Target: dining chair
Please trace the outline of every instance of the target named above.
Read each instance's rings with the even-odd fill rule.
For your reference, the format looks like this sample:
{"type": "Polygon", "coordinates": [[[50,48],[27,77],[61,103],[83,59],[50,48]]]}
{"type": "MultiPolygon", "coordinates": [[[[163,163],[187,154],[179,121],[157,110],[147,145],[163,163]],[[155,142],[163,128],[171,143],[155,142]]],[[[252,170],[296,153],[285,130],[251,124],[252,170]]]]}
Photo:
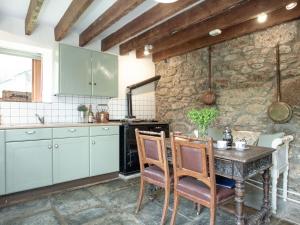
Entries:
{"type": "Polygon", "coordinates": [[[170,138],[171,136],[172,155],[174,175],[174,204],[171,222],[171,225],[174,225],[176,220],[176,215],[179,202],[179,197],[183,197],[202,206],[210,208],[210,225],[214,225],[215,223],[216,208],[218,204],[222,203],[234,197],[235,192],[234,189],[216,185],[215,168],[214,162],[213,143],[211,137],[207,140],[201,140],[182,136],[178,136],[171,133],[170,138]]]}
{"type": "Polygon", "coordinates": [[[146,131],[142,131],[135,129],[136,138],[137,142],[139,159],[140,165],[141,176],[140,183],[140,189],[137,206],[136,213],[140,210],[141,204],[143,199],[145,182],[152,184],[165,189],[165,196],[162,216],[161,220],[161,224],[164,224],[166,217],[169,204],[170,191],[171,181],[169,167],[167,158],[167,154],[165,142],[165,132],[161,131],[160,133],[146,131]]]}

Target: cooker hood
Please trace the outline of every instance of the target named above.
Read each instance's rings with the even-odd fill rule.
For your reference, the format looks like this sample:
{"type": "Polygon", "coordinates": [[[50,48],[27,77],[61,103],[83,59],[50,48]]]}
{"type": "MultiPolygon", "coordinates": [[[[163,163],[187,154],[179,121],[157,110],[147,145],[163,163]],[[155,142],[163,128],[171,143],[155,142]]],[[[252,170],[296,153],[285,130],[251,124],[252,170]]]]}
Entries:
{"type": "Polygon", "coordinates": [[[150,78],[135,84],[128,86],[127,87],[126,95],[127,97],[127,113],[128,111],[127,117],[128,119],[132,119],[136,117],[132,115],[132,90],[143,86],[156,81],[160,79],[162,77],[160,76],[155,76],[151,78],[150,78]]]}

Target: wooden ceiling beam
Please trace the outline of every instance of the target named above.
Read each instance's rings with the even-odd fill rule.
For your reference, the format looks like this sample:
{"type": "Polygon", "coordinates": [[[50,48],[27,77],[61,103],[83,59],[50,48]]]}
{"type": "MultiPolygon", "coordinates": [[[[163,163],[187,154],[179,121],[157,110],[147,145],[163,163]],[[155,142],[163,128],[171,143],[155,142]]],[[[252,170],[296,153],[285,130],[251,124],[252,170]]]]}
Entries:
{"type": "MultiPolygon", "coordinates": [[[[204,21],[194,25],[184,30],[178,32],[171,36],[161,39],[151,45],[153,46],[152,53],[159,52],[189,41],[197,38],[206,36],[210,31],[217,28],[223,30],[230,27],[244,22],[257,17],[257,15],[263,12],[270,12],[278,9],[288,4],[292,0],[249,0],[223,13],[204,21]]],[[[139,57],[143,57],[143,53],[137,56],[139,57]]],[[[137,52],[141,52],[141,49],[137,51],[137,52]]]]}
{"type": "Polygon", "coordinates": [[[100,34],[106,29],[122,18],[124,16],[130,12],[132,10],[145,1],[146,0],[117,0],[111,7],[100,16],[86,29],[80,34],[79,39],[79,44],[81,47],[86,45],[87,43],[100,34]]]}
{"type": "MultiPolygon", "coordinates": [[[[169,17],[192,4],[193,4],[200,0],[182,0],[174,3],[168,4],[158,4],[153,7],[149,10],[144,13],[115,32],[109,35],[109,36],[102,40],[101,47],[101,51],[106,51],[112,47],[143,31],[144,30],[149,28],[159,22],[169,17]]],[[[127,53],[130,51],[126,52],[127,53]]]]}
{"type": "Polygon", "coordinates": [[[55,40],[58,41],[62,40],[65,37],[72,26],[80,17],[84,12],[91,4],[94,0],[73,0],[55,28],[54,33],[55,31],[55,40]]]}
{"type": "Polygon", "coordinates": [[[25,34],[27,35],[31,35],[33,31],[36,27],[37,23],[37,19],[42,6],[44,2],[44,0],[31,0],[29,6],[26,17],[25,22],[25,34]]]}
{"type": "Polygon", "coordinates": [[[187,53],[197,49],[203,48],[212,45],[216,44],[246,35],[255,32],[263,30],[279,24],[300,18],[300,7],[296,7],[295,9],[288,11],[284,7],[275,11],[274,11],[268,15],[268,19],[265,23],[259,24],[255,18],[250,20],[223,30],[222,34],[218,36],[213,37],[208,35],[204,37],[195,39],[163,51],[159,52],[153,54],[153,62],[158,62],[169,58],[187,53]]]}
{"type": "Polygon", "coordinates": [[[171,35],[192,25],[200,22],[211,17],[221,13],[242,1],[240,0],[217,0],[213,1],[205,1],[175,16],[147,31],[135,37],[120,45],[120,50],[121,56],[135,49],[143,47],[148,44],[153,43],[158,40],[171,35]]]}

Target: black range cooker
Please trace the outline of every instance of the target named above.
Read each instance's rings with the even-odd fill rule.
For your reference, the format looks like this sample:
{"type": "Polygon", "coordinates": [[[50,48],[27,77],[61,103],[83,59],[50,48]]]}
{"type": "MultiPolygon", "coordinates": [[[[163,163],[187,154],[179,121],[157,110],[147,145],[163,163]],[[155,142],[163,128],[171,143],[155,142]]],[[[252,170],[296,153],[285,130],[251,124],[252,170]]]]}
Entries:
{"type": "Polygon", "coordinates": [[[167,137],[169,137],[169,124],[165,123],[162,123],[154,121],[133,121],[129,122],[124,122],[120,127],[120,173],[123,175],[130,175],[136,173],[140,171],[138,153],[136,140],[135,133],[135,129],[138,128],[139,130],[156,132],[165,131],[167,137]]]}

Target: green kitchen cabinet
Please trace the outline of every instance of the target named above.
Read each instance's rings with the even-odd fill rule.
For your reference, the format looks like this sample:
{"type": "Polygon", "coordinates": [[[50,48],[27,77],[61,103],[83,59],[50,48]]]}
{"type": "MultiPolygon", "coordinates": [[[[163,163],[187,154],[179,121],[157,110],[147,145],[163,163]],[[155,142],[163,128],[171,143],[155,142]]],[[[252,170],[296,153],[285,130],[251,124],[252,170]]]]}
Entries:
{"type": "Polygon", "coordinates": [[[90,168],[91,172],[91,176],[93,176],[114,172],[118,172],[119,170],[119,135],[104,135],[102,136],[95,136],[90,138],[90,161],[91,163],[90,168]]]}
{"type": "Polygon", "coordinates": [[[53,183],[59,183],[87,177],[89,176],[89,137],[78,137],[74,138],[53,139],[53,183]]]}
{"type": "Polygon", "coordinates": [[[6,143],[6,194],[45,186],[52,184],[52,140],[37,140],[39,141],[34,141],[12,142],[6,143]]]}
{"type": "Polygon", "coordinates": [[[0,131],[0,195],[6,194],[5,193],[5,131],[1,130],[0,131]]]}
{"type": "Polygon", "coordinates": [[[91,65],[91,51],[89,50],[61,44],[59,47],[59,94],[68,94],[85,95],[92,96],[92,88],[91,65]]]}
{"type": "Polygon", "coordinates": [[[102,53],[100,52],[93,52],[92,55],[92,69],[93,85],[92,92],[93,96],[98,96],[117,97],[118,95],[118,57],[114,55],[102,53]]]}

